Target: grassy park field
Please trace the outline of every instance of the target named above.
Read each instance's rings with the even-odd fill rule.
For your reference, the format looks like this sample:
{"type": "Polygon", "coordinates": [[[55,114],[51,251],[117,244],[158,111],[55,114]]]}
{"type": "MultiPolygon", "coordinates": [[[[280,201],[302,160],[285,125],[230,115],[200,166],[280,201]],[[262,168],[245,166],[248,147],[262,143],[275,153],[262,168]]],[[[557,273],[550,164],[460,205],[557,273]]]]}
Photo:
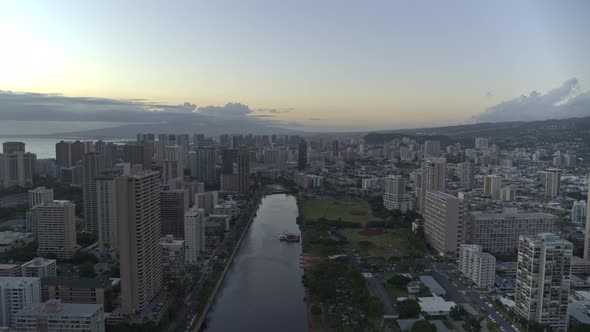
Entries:
{"type": "Polygon", "coordinates": [[[348,240],[353,248],[359,250],[362,254],[366,254],[375,256],[392,257],[390,256],[402,257],[420,254],[421,250],[415,247],[412,241],[411,231],[408,229],[379,229],[375,230],[371,229],[341,229],[340,233],[344,235],[348,240]]]}
{"type": "Polygon", "coordinates": [[[374,220],[381,220],[380,218],[376,217],[372,214],[370,205],[366,202],[362,201],[344,200],[306,200],[301,203],[301,212],[304,217],[309,220],[316,220],[322,218],[330,220],[336,220],[340,219],[343,221],[360,223],[364,225],[366,222],[374,220]]]}

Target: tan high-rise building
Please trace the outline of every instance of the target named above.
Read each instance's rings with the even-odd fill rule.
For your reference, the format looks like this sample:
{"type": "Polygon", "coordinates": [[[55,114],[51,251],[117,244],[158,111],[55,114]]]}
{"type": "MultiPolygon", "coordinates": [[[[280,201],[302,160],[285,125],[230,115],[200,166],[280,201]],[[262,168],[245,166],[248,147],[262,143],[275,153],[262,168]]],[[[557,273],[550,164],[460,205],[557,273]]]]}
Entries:
{"type": "Polygon", "coordinates": [[[14,186],[23,187],[27,187],[33,185],[33,177],[36,158],[35,154],[18,151],[12,153],[0,154],[0,189],[5,188],[9,188],[14,186]]]}
{"type": "Polygon", "coordinates": [[[16,152],[25,152],[25,143],[21,142],[4,142],[3,145],[3,153],[6,154],[10,154],[16,152]]]}
{"type": "Polygon", "coordinates": [[[545,171],[539,172],[540,180],[544,187],[544,196],[548,198],[553,198],[559,196],[560,190],[561,169],[548,169],[545,171]]]}
{"type": "Polygon", "coordinates": [[[197,264],[200,260],[206,248],[205,245],[205,210],[196,207],[192,207],[186,212],[184,221],[185,233],[185,250],[186,264],[193,265],[197,264]]]}
{"type": "Polygon", "coordinates": [[[424,203],[426,195],[428,191],[438,191],[443,192],[445,191],[446,169],[446,160],[443,158],[432,158],[424,161],[423,160],[422,167],[421,185],[418,192],[418,205],[422,213],[424,213],[424,203]]]}
{"type": "Polygon", "coordinates": [[[82,159],[86,149],[84,143],[80,141],[76,141],[72,143],[71,142],[70,149],[71,165],[75,165],[77,162],[82,161],[82,159]]]}
{"type": "Polygon", "coordinates": [[[142,171],[130,176],[116,177],[117,193],[117,202],[119,229],[120,264],[121,278],[121,300],[123,312],[129,314],[141,310],[154,298],[161,288],[163,280],[162,275],[162,253],[159,242],[161,230],[159,173],[151,171],[142,171]]]}
{"type": "Polygon", "coordinates": [[[426,239],[431,245],[441,255],[449,255],[453,256],[457,254],[459,247],[463,242],[464,224],[464,205],[462,200],[454,196],[438,191],[428,191],[426,195],[424,207],[424,230],[426,239]]]}
{"type": "Polygon", "coordinates": [[[123,146],[123,158],[124,162],[128,162],[132,165],[142,165],[143,170],[150,170],[152,163],[152,148],[151,144],[146,143],[144,144],[127,144],[123,146]]]}
{"type": "Polygon", "coordinates": [[[104,157],[98,153],[92,152],[83,156],[82,169],[83,206],[85,226],[85,230],[90,233],[96,234],[98,230],[97,215],[97,200],[96,177],[99,176],[104,168],[104,157]]]}
{"type": "Polygon", "coordinates": [[[487,175],[484,179],[484,194],[490,195],[494,200],[499,200],[500,198],[500,191],[502,187],[502,177],[501,177],[497,175],[487,175]]]}
{"type": "Polygon", "coordinates": [[[52,254],[61,259],[72,259],[76,248],[76,228],[75,203],[67,200],[56,200],[39,204],[32,209],[37,225],[38,248],[37,252],[39,256],[44,256],[52,254]]]}
{"type": "Polygon", "coordinates": [[[518,264],[516,278],[515,301],[514,311],[527,321],[532,321],[552,327],[552,331],[563,332],[567,331],[568,319],[568,312],[573,244],[560,238],[556,235],[549,233],[542,233],[537,235],[527,236],[520,236],[518,248],[518,264]]]}
{"type": "Polygon", "coordinates": [[[247,192],[250,186],[250,152],[248,146],[243,145],[238,148],[238,175],[239,179],[238,180],[239,192],[243,193],[247,192]]]}

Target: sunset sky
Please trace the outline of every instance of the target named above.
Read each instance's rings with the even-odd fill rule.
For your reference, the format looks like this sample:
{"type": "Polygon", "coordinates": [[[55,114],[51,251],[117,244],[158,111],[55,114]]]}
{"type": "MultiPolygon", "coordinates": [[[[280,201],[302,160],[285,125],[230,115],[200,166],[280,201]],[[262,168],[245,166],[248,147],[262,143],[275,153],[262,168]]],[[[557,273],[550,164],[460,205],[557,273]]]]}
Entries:
{"type": "MultiPolygon", "coordinates": [[[[55,93],[70,97],[96,97],[114,99],[141,99],[156,103],[178,105],[187,102],[199,107],[224,105],[231,102],[245,104],[257,115],[269,109],[278,110],[267,117],[311,130],[360,130],[459,124],[469,122],[487,109],[523,104],[510,101],[523,95],[554,105],[587,92],[590,87],[590,1],[239,1],[2,1],[0,5],[0,90],[16,92],[55,93]],[[538,98],[534,91],[541,97],[561,88],[559,98],[538,98]]],[[[525,121],[529,113],[523,111],[522,116],[525,121]]]]}

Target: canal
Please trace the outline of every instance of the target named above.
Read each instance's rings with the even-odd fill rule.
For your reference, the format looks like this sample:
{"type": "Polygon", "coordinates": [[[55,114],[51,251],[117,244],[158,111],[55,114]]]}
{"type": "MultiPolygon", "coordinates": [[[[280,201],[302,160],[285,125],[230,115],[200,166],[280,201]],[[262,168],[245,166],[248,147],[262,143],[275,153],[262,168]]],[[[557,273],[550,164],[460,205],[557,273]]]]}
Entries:
{"type": "Polygon", "coordinates": [[[298,243],[279,242],[279,236],[284,230],[299,233],[296,217],[298,216],[297,202],[294,196],[282,194],[274,194],[263,198],[255,217],[228,271],[207,318],[205,331],[211,332],[232,331],[307,331],[307,316],[306,305],[304,301],[305,291],[301,281],[303,271],[298,263],[302,245],[298,243]]]}

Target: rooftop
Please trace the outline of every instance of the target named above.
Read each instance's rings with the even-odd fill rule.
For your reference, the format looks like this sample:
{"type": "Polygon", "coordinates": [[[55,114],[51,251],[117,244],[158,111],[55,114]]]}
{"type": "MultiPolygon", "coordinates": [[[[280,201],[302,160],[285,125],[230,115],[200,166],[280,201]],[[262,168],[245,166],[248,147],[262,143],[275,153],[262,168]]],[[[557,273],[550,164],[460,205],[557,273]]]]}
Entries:
{"type": "Polygon", "coordinates": [[[110,282],[97,279],[93,278],[76,278],[54,277],[48,277],[41,280],[41,285],[57,285],[64,286],[72,288],[105,288],[109,286],[110,282]]]}
{"type": "Polygon", "coordinates": [[[34,304],[19,311],[16,315],[40,315],[56,317],[57,316],[68,316],[89,317],[94,315],[98,311],[103,311],[103,306],[100,304],[78,304],[62,303],[61,300],[48,300],[47,302],[34,304]]]}

